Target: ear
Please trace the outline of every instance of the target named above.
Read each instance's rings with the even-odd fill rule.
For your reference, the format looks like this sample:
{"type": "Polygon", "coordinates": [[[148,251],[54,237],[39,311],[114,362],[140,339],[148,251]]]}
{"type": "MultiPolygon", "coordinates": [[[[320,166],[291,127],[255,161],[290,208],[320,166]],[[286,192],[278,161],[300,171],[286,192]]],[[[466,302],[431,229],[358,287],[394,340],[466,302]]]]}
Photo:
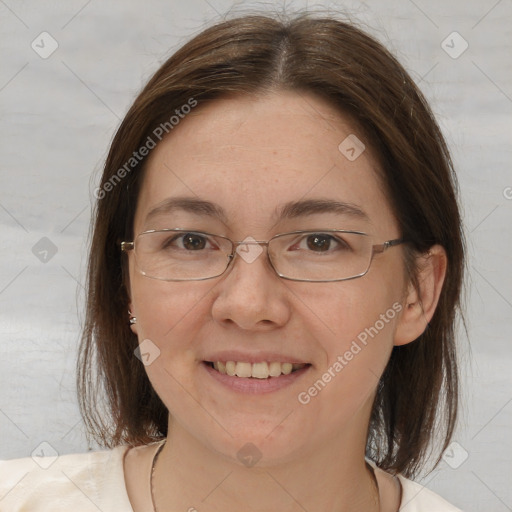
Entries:
{"type": "Polygon", "coordinates": [[[433,245],[427,253],[418,257],[417,265],[419,269],[417,290],[411,281],[404,301],[402,312],[396,328],[394,345],[404,345],[415,340],[424,332],[433,316],[439,300],[447,269],[447,258],[445,249],[439,245],[433,245]]]}
{"type": "MultiPolygon", "coordinates": [[[[133,306],[131,302],[130,302],[128,306],[128,322],[131,318],[132,317],[136,317],[136,314],[133,308],[133,306]]],[[[137,324],[131,324],[130,322],[130,329],[131,329],[133,333],[138,334],[137,328],[137,324]]]]}
{"type": "Polygon", "coordinates": [[[128,261],[127,264],[123,266],[123,283],[129,300],[128,307],[128,320],[130,328],[133,333],[138,335],[137,324],[133,324],[129,321],[133,317],[137,318],[136,312],[134,309],[131,297],[131,289],[129,272],[128,267],[128,261]]]}

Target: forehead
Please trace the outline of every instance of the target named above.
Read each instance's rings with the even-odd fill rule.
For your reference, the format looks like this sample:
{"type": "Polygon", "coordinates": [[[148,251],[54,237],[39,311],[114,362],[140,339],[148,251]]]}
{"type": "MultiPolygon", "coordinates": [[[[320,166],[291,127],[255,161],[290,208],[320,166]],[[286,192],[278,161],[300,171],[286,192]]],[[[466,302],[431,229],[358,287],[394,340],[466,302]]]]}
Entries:
{"type": "Polygon", "coordinates": [[[320,98],[310,94],[291,92],[280,92],[257,97],[245,96],[222,99],[198,106],[175,126],[172,131],[150,154],[137,208],[135,223],[141,229],[145,217],[153,207],[171,197],[194,197],[212,201],[221,206],[236,229],[238,224],[260,229],[273,220],[276,212],[284,204],[299,200],[320,198],[341,201],[360,207],[369,217],[370,222],[378,217],[380,223],[392,227],[393,219],[377,175],[375,162],[367,146],[355,160],[352,156],[363,148],[357,145],[357,139],[365,139],[352,122],[320,98]]]}

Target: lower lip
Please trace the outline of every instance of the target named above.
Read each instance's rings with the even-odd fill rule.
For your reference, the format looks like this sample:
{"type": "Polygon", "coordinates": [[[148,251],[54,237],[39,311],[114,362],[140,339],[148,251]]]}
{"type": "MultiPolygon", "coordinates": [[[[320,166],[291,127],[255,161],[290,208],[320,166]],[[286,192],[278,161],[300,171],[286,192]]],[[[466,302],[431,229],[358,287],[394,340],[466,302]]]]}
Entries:
{"type": "Polygon", "coordinates": [[[239,377],[222,374],[213,368],[206,362],[202,362],[201,366],[215,379],[222,384],[234,391],[249,394],[259,394],[268,393],[279,390],[283,388],[291,385],[303,376],[311,368],[311,364],[306,366],[287,375],[282,374],[280,377],[270,377],[266,379],[250,378],[239,377]]]}

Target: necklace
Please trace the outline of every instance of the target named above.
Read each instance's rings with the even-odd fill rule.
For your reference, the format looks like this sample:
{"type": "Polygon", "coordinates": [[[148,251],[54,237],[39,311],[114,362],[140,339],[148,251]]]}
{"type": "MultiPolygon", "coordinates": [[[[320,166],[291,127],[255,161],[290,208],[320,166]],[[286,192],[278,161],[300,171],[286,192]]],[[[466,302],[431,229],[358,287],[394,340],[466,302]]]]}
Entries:
{"type": "Polygon", "coordinates": [[[150,489],[153,512],[158,512],[156,506],[155,502],[154,493],[153,479],[157,460],[165,444],[165,439],[160,446],[156,451],[153,457],[151,468],[150,479],[150,489]]]}
{"type": "MultiPolygon", "coordinates": [[[[153,457],[151,468],[150,477],[150,490],[153,512],[158,512],[155,502],[154,493],[154,489],[153,482],[155,469],[157,460],[165,444],[165,439],[158,448],[155,453],[153,457]]],[[[370,471],[372,476],[375,487],[376,494],[376,498],[375,502],[378,507],[378,512],[381,512],[380,493],[378,483],[376,477],[375,472],[372,466],[366,462],[366,465],[370,471]]]]}

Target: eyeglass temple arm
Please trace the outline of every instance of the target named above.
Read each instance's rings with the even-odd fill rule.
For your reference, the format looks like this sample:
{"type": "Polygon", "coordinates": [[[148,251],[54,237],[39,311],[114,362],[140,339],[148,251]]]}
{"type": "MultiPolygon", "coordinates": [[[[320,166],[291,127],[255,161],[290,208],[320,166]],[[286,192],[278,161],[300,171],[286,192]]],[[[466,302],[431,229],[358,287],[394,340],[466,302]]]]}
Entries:
{"type": "Polygon", "coordinates": [[[391,247],[399,245],[405,242],[405,240],[403,239],[396,239],[392,240],[388,240],[382,244],[374,245],[373,248],[373,252],[376,253],[381,253],[385,251],[387,249],[391,247]]]}
{"type": "Polygon", "coordinates": [[[126,252],[134,249],[134,243],[133,241],[131,242],[122,241],[120,245],[121,247],[121,251],[126,252]]]}

